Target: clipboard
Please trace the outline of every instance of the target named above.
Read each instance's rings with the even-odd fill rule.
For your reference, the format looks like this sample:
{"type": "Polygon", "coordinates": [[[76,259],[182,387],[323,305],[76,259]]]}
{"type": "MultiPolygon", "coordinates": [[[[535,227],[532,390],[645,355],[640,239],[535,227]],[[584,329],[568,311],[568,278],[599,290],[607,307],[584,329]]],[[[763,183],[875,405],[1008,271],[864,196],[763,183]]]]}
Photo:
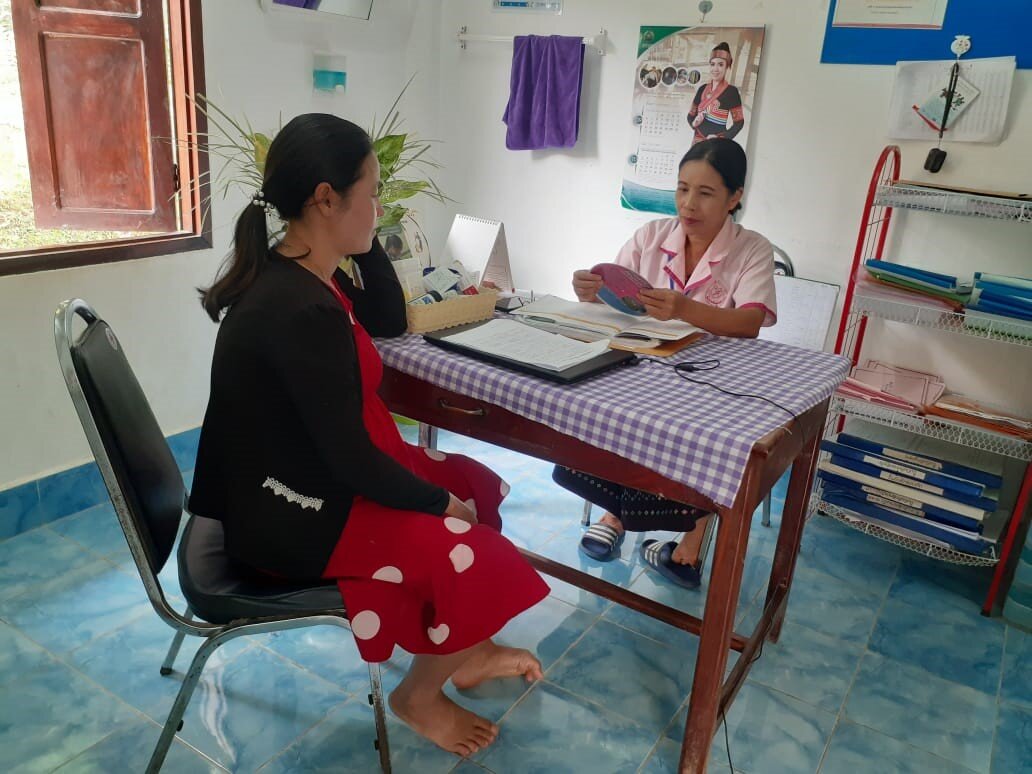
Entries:
{"type": "Polygon", "coordinates": [[[539,377],[549,381],[561,384],[572,384],[598,375],[617,367],[636,363],[638,358],[633,352],[608,350],[590,360],[561,371],[550,370],[533,364],[487,353],[449,340],[451,336],[481,325],[482,321],[430,332],[423,335],[424,340],[433,345],[506,368],[539,377]]]}

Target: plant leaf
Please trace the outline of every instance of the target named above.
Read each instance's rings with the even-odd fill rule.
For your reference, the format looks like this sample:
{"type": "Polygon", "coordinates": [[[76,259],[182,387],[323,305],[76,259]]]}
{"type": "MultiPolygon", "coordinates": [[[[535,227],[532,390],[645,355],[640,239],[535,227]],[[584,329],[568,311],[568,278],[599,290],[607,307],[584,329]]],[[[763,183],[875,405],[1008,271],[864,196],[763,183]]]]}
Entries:
{"type": "Polygon", "coordinates": [[[405,147],[406,135],[401,135],[387,135],[376,140],[373,145],[381,170],[381,179],[385,181],[392,176],[405,147]]]}
{"type": "Polygon", "coordinates": [[[384,206],[405,199],[412,197],[426,190],[429,186],[429,181],[408,181],[395,179],[387,182],[384,187],[380,197],[380,201],[384,206]]]}
{"type": "Polygon", "coordinates": [[[384,215],[379,218],[377,222],[377,229],[387,228],[399,225],[407,213],[407,208],[395,205],[384,206],[384,215]]]}
{"type": "Polygon", "coordinates": [[[253,151],[255,164],[259,173],[264,177],[265,164],[271,142],[271,138],[262,133],[255,132],[250,135],[249,138],[253,146],[253,151]]]}

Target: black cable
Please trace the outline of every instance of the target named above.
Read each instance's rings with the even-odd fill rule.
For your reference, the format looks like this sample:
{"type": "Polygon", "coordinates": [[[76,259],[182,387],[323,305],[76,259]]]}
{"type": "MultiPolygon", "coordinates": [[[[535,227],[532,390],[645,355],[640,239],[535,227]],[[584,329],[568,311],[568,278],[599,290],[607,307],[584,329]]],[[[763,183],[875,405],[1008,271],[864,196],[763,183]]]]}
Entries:
{"type": "MultiPolygon", "coordinates": [[[[735,774],[735,770],[732,762],[731,749],[727,726],[726,715],[722,709],[721,713],[723,724],[725,739],[725,745],[731,774],[735,774]]],[[[756,654],[750,662],[750,666],[758,660],[762,655],[764,642],[761,641],[760,646],[756,654]]]]}
{"type": "Polygon", "coordinates": [[[775,401],[762,395],[745,393],[740,393],[725,389],[708,381],[693,378],[685,374],[689,373],[716,370],[720,365],[720,359],[714,358],[699,360],[684,361],[674,364],[669,363],[653,358],[639,358],[639,362],[647,362],[654,363],[672,368],[681,378],[691,383],[710,387],[722,393],[732,397],[757,399],[767,402],[790,416],[792,420],[798,420],[798,415],[775,401]]]}
{"type": "Polygon", "coordinates": [[[722,709],[721,713],[723,724],[725,739],[725,743],[731,774],[735,774],[735,772],[732,761],[730,745],[727,727],[726,716],[722,709]]]}

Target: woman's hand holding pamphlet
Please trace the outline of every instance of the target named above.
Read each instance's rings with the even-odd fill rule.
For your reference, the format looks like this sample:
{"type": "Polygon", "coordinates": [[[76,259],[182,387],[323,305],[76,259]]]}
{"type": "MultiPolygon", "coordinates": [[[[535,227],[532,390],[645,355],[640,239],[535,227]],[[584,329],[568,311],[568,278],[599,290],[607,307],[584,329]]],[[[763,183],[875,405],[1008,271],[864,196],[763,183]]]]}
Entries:
{"type": "Polygon", "coordinates": [[[652,288],[651,284],[644,278],[629,268],[613,263],[603,263],[592,267],[591,272],[601,277],[603,283],[597,294],[599,299],[620,312],[637,316],[646,316],[645,306],[638,297],[639,290],[652,288]]]}
{"type": "Polygon", "coordinates": [[[645,315],[643,306],[637,296],[639,290],[652,287],[648,282],[631,270],[616,264],[601,264],[592,268],[592,272],[603,278],[603,286],[597,296],[607,303],[577,302],[569,301],[553,296],[545,296],[512,312],[512,315],[523,321],[572,338],[590,341],[609,338],[611,348],[665,356],[673,353],[703,337],[704,331],[689,323],[678,320],[659,321],[645,315]]]}

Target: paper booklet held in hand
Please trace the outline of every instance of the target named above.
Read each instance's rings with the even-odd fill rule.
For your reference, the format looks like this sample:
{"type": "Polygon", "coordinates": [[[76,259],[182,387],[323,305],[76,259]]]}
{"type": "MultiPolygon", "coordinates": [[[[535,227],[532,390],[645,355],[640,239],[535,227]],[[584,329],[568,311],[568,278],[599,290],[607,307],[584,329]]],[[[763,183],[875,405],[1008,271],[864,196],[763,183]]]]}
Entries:
{"type": "Polygon", "coordinates": [[[696,341],[706,333],[694,325],[678,320],[659,321],[647,316],[632,316],[600,303],[586,303],[569,301],[553,296],[545,296],[510,313],[513,317],[546,330],[584,341],[607,340],[610,348],[663,356],[669,355],[696,341]]]}
{"type": "Polygon", "coordinates": [[[646,310],[637,293],[643,289],[652,289],[651,284],[644,278],[629,268],[613,263],[600,263],[591,268],[591,272],[601,277],[604,285],[598,292],[599,299],[620,312],[637,316],[646,316],[646,310]]]}

